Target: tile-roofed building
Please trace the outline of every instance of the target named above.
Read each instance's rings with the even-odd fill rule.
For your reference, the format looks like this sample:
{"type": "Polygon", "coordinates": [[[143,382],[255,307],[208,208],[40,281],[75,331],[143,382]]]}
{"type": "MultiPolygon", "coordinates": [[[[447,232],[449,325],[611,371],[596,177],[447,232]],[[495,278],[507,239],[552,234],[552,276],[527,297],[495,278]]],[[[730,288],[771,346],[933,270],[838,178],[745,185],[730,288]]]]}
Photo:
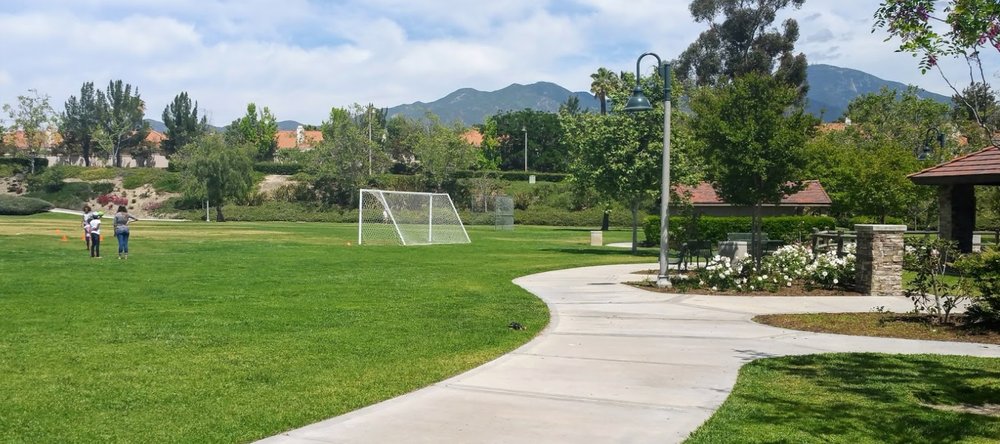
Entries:
{"type": "Polygon", "coordinates": [[[159,146],[163,141],[167,139],[167,137],[164,133],[154,130],[150,130],[145,139],[148,143],[149,142],[154,145],[159,146]]]}
{"type": "Polygon", "coordinates": [[[989,185],[1000,184],[1000,148],[992,146],[978,151],[926,169],[908,176],[914,183],[927,185],[936,184],[956,184],[954,183],[989,185]]]}
{"type": "MultiPolygon", "coordinates": [[[[818,180],[805,181],[803,190],[785,197],[779,205],[764,205],[762,211],[763,215],[787,215],[804,213],[808,208],[812,211],[825,211],[832,205],[832,201],[818,180]]],[[[691,204],[700,214],[715,216],[746,216],[752,213],[752,207],[732,205],[723,201],[718,195],[710,183],[702,182],[693,187],[680,185],[674,187],[674,191],[679,195],[690,199],[691,204]]]]}
{"type": "Polygon", "coordinates": [[[316,130],[306,130],[300,124],[295,131],[290,130],[278,131],[276,135],[277,149],[308,149],[312,148],[323,141],[323,136],[322,131],[316,130]]]}
{"type": "Polygon", "coordinates": [[[476,147],[481,147],[483,140],[483,136],[478,129],[472,128],[462,134],[462,138],[468,143],[476,147]]]}
{"type": "Polygon", "coordinates": [[[973,238],[976,221],[976,208],[975,187],[985,185],[1000,186],[1000,148],[991,146],[923,170],[908,176],[914,183],[921,185],[936,185],[938,189],[938,199],[939,215],[938,234],[940,238],[957,241],[960,251],[967,253],[973,251],[973,238]]]}

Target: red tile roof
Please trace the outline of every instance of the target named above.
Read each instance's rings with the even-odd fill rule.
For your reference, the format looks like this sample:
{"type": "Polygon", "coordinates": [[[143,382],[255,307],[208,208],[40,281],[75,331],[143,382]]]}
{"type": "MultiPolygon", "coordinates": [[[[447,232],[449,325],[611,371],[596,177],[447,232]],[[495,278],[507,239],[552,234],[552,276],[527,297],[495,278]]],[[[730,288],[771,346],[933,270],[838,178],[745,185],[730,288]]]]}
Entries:
{"type": "MultiPolygon", "coordinates": [[[[805,187],[802,191],[785,197],[781,202],[779,206],[830,206],[832,201],[819,181],[813,180],[805,181],[805,187]]],[[[710,183],[706,182],[702,182],[696,186],[690,187],[680,185],[674,187],[675,192],[682,196],[690,192],[690,197],[692,205],[699,206],[729,206],[730,204],[723,202],[719,197],[710,183]]]]}
{"type": "Polygon", "coordinates": [[[478,130],[473,128],[469,130],[462,134],[462,138],[467,142],[472,145],[476,147],[481,147],[483,140],[483,136],[478,130]]]}
{"type": "Polygon", "coordinates": [[[297,143],[297,130],[287,130],[285,131],[278,131],[276,135],[278,149],[310,148],[323,141],[323,136],[322,131],[314,130],[307,130],[303,131],[303,143],[297,143]]]}
{"type": "Polygon", "coordinates": [[[145,140],[154,144],[158,145],[168,138],[164,133],[154,130],[150,130],[145,139],[145,140]]]}
{"type": "Polygon", "coordinates": [[[908,176],[914,183],[921,184],[1000,184],[1000,148],[991,146],[981,150],[923,170],[908,176]]]}

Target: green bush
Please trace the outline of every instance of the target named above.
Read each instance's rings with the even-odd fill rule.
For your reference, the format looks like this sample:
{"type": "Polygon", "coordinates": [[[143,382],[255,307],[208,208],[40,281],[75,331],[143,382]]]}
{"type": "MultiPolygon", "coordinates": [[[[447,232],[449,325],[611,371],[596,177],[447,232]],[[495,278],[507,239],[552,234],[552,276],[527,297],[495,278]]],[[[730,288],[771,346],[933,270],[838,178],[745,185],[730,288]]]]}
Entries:
{"type": "Polygon", "coordinates": [[[401,191],[412,191],[419,192],[426,191],[426,187],[424,177],[419,175],[383,174],[373,178],[373,186],[378,189],[401,191]]]}
{"type": "Polygon", "coordinates": [[[297,163],[262,162],[257,162],[253,166],[254,170],[265,174],[288,175],[293,175],[303,170],[302,165],[297,163]]]}
{"type": "MultiPolygon", "coordinates": [[[[848,219],[848,226],[853,227],[858,224],[880,224],[878,217],[872,216],[855,216],[848,219]]],[[[886,216],[884,223],[894,225],[906,225],[904,221],[901,218],[892,216],[886,216]]]]}
{"type": "MultiPolygon", "coordinates": [[[[98,196],[105,193],[95,191],[93,187],[97,186],[103,189],[114,185],[91,184],[84,182],[69,182],[64,184],[58,191],[54,192],[37,191],[27,193],[26,196],[44,200],[59,208],[76,209],[81,208],[85,202],[98,196]]],[[[106,188],[109,193],[111,188],[106,188]]]]}
{"type": "Polygon", "coordinates": [[[126,189],[134,189],[146,185],[150,185],[158,191],[167,192],[179,192],[181,187],[181,181],[179,173],[167,171],[165,169],[153,168],[133,168],[124,170],[122,186],[126,189]]]}
{"type": "Polygon", "coordinates": [[[114,190],[114,183],[108,182],[98,182],[96,183],[90,183],[89,185],[91,190],[87,199],[91,196],[98,196],[112,193],[114,190]]]}
{"type": "Polygon", "coordinates": [[[54,168],[45,170],[39,174],[32,175],[27,178],[28,187],[29,191],[35,192],[56,193],[64,186],[64,176],[61,169],[54,168]]]}
{"type": "Polygon", "coordinates": [[[979,293],[973,300],[972,304],[966,309],[966,319],[968,323],[996,328],[1000,328],[1000,250],[990,249],[978,254],[968,255],[957,261],[956,266],[975,286],[979,293]]]}
{"type": "MultiPolygon", "coordinates": [[[[813,229],[825,230],[832,229],[836,226],[836,221],[832,217],[822,216],[776,216],[762,218],[762,231],[767,234],[770,239],[779,239],[787,242],[808,240],[813,229]]],[[[730,217],[700,216],[697,225],[697,234],[692,236],[702,240],[716,242],[726,240],[728,233],[741,232],[751,232],[751,217],[730,217]]],[[[659,244],[659,229],[660,221],[659,216],[648,216],[643,221],[643,230],[647,244],[659,244]]],[[[670,216],[670,229],[671,235],[677,234],[677,230],[685,226],[686,220],[681,216],[670,216]]]]}
{"type": "Polygon", "coordinates": [[[120,170],[115,168],[99,167],[91,167],[89,168],[85,168],[77,174],[77,177],[86,181],[109,180],[117,178],[120,174],[120,170]]]}
{"type": "Polygon", "coordinates": [[[29,215],[44,212],[52,208],[52,204],[43,200],[34,198],[5,195],[0,194],[0,215],[29,215]]]}
{"type": "MultiPolygon", "coordinates": [[[[0,160],[0,165],[12,165],[17,173],[31,173],[31,165],[32,159],[28,158],[10,158],[2,157],[0,160]]],[[[34,158],[35,166],[35,172],[37,173],[48,167],[48,159],[44,158],[34,158]]]]}
{"type": "Polygon", "coordinates": [[[530,175],[536,175],[536,181],[543,182],[559,182],[566,179],[571,175],[560,173],[547,173],[535,172],[513,171],[480,171],[463,170],[457,171],[453,174],[454,179],[459,179],[481,177],[485,174],[505,180],[512,181],[520,181],[527,182],[530,175]]]}
{"type": "Polygon", "coordinates": [[[48,170],[58,170],[62,173],[65,178],[78,178],[86,169],[86,167],[77,165],[56,165],[48,168],[48,170]]]}

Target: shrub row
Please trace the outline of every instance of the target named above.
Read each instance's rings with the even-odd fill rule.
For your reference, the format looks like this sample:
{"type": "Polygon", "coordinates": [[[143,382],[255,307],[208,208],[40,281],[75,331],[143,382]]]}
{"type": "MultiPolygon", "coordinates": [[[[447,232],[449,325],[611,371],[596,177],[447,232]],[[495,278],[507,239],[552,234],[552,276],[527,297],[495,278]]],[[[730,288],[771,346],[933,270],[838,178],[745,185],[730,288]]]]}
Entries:
{"type": "Polygon", "coordinates": [[[45,168],[50,164],[47,158],[40,157],[32,159],[30,158],[16,158],[0,157],[0,165],[9,165],[14,167],[15,171],[23,173],[31,172],[31,163],[34,159],[36,172],[45,168]]]}
{"type": "Polygon", "coordinates": [[[288,175],[293,175],[302,171],[303,169],[302,165],[297,163],[271,162],[257,162],[253,165],[254,170],[265,174],[288,175]]]}
{"type": "Polygon", "coordinates": [[[43,200],[35,198],[5,195],[0,194],[0,215],[29,215],[44,212],[52,208],[52,204],[43,200]]]}
{"type": "MultiPolygon", "coordinates": [[[[762,218],[762,231],[767,234],[770,239],[779,239],[787,242],[796,241],[805,241],[810,235],[813,229],[826,230],[835,228],[836,222],[835,218],[824,216],[775,216],[762,218]]],[[[738,232],[743,233],[751,231],[751,217],[724,217],[702,216],[697,219],[696,234],[684,234],[688,238],[715,242],[726,240],[728,233],[738,232]]],[[[660,217],[656,216],[647,216],[643,222],[643,229],[647,244],[659,244],[660,217]]],[[[669,218],[671,235],[681,235],[680,231],[689,224],[690,219],[682,216],[674,216],[669,218]]]]}
{"type": "Polygon", "coordinates": [[[453,178],[458,179],[470,178],[488,176],[510,181],[528,181],[531,175],[536,176],[536,181],[551,182],[559,182],[566,179],[571,175],[560,173],[526,172],[522,171],[483,171],[461,170],[453,173],[453,178]]]}
{"type": "MultiPolygon", "coordinates": [[[[579,211],[571,211],[560,208],[555,208],[538,205],[534,205],[525,210],[514,210],[515,225],[571,226],[576,227],[591,227],[596,230],[600,228],[603,217],[603,210],[596,208],[579,211]]],[[[460,210],[460,216],[465,225],[494,225],[494,213],[490,212],[484,213],[473,213],[466,210],[460,210]]],[[[629,212],[619,211],[610,213],[610,224],[615,227],[631,227],[631,216],[629,212]]],[[[640,224],[644,215],[640,212],[640,224]]]]}

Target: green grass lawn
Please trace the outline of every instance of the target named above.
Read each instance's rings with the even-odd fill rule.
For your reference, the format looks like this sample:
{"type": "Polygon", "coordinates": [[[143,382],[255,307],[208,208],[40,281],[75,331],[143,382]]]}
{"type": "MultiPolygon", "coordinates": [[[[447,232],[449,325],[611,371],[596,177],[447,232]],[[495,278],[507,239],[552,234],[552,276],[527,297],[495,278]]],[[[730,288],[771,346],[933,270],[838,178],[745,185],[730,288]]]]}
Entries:
{"type": "Polygon", "coordinates": [[[687,444],[736,442],[750,443],[997,443],[1000,438],[1000,359],[926,355],[894,355],[857,353],[815,355],[762,359],[743,366],[733,392],[718,411],[687,440],[687,444]],[[960,411],[964,407],[992,406],[992,415],[960,411]]]}
{"type": "MultiPolygon", "coordinates": [[[[657,260],[653,249],[636,258],[624,250],[589,246],[589,229],[521,228],[507,232],[477,227],[469,228],[473,244],[414,247],[356,246],[356,225],[311,223],[135,223],[129,261],[117,261],[115,237],[106,234],[102,260],[88,259],[76,216],[0,217],[0,442],[244,442],[278,433],[417,389],[486,362],[526,342],[549,321],[545,304],[510,282],[512,278],[542,271],[577,266],[657,260]],[[506,328],[512,320],[527,326],[524,332],[506,328]]],[[[629,231],[608,232],[606,242],[628,240],[629,231]]]]}

